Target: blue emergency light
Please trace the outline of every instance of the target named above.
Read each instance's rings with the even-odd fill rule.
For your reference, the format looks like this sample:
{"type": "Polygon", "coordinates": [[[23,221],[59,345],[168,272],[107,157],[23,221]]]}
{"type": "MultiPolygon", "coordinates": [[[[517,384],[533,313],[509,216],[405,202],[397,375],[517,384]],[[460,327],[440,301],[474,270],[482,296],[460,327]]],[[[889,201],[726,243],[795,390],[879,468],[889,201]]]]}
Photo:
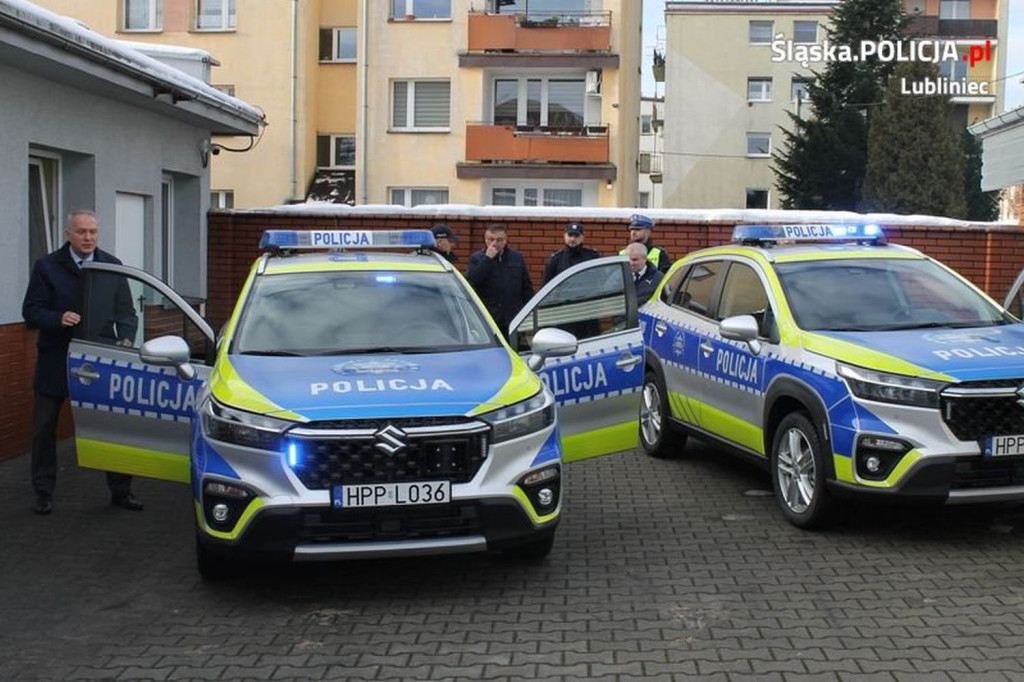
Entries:
{"type": "Polygon", "coordinates": [[[859,225],[823,224],[786,224],[782,225],[740,225],[735,227],[732,239],[733,243],[796,242],[817,242],[821,243],[864,242],[876,244],[886,244],[886,238],[881,228],[874,224],[859,225]]]}
{"type": "Polygon", "coordinates": [[[435,240],[431,230],[266,230],[261,237],[259,246],[260,250],[270,249],[309,250],[344,249],[419,248],[427,248],[435,246],[435,240]]]}

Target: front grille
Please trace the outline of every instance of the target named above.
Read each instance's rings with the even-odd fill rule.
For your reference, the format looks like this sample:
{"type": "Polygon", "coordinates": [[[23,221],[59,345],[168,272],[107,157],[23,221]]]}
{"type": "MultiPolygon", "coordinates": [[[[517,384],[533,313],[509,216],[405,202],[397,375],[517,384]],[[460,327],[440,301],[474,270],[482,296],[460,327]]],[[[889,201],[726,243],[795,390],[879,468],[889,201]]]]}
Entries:
{"type": "Polygon", "coordinates": [[[487,431],[470,434],[420,434],[407,436],[405,448],[393,454],[382,452],[377,446],[379,442],[374,436],[345,437],[314,439],[296,439],[301,453],[294,471],[304,486],[312,490],[328,489],[333,485],[445,480],[455,483],[468,483],[476,474],[486,457],[488,445],[487,431]]]}
{"type": "Polygon", "coordinates": [[[303,429],[332,430],[379,429],[389,425],[404,429],[426,427],[431,428],[453,426],[462,426],[480,423],[467,421],[464,417],[438,416],[434,417],[414,417],[387,419],[354,419],[317,421],[302,425],[303,429]]]}
{"type": "Polygon", "coordinates": [[[1022,379],[1006,379],[991,381],[967,382],[953,386],[956,391],[968,394],[955,396],[941,395],[941,412],[944,420],[955,436],[962,441],[977,440],[993,436],[1024,434],[1024,406],[1018,403],[1019,397],[1015,394],[1001,396],[973,397],[968,396],[971,390],[985,391],[995,389],[1006,389],[1022,385],[1022,379]]]}
{"type": "Polygon", "coordinates": [[[987,488],[1003,486],[1024,485],[1024,461],[1018,460],[991,460],[976,458],[957,460],[954,465],[953,478],[951,482],[951,489],[960,489],[987,488]]]}
{"type": "Polygon", "coordinates": [[[410,539],[425,539],[480,534],[482,525],[477,507],[474,503],[453,503],[442,505],[418,506],[414,508],[379,508],[317,511],[303,513],[299,531],[300,542],[328,542],[392,541],[410,539]]]}

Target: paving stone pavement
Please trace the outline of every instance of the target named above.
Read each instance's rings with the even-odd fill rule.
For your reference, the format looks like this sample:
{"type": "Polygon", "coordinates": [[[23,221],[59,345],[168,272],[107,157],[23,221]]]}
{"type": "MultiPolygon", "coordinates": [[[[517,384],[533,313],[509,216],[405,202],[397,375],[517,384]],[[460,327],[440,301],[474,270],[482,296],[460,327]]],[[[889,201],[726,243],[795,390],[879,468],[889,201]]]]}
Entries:
{"type": "Polygon", "coordinates": [[[849,508],[835,529],[812,533],[789,527],[776,509],[766,474],[692,441],[681,459],[661,461],[628,452],[568,465],[568,504],[555,549],[547,560],[536,565],[510,564],[496,557],[473,556],[289,566],[260,572],[221,585],[203,584],[195,571],[189,494],[184,486],[139,479],[134,487],[147,509],[138,514],[109,507],[102,473],[75,469],[68,446],[63,448],[53,516],[31,514],[27,455],[0,463],[0,680],[609,680],[825,681],[1024,680],[1024,507],[970,509],[849,508]]]}

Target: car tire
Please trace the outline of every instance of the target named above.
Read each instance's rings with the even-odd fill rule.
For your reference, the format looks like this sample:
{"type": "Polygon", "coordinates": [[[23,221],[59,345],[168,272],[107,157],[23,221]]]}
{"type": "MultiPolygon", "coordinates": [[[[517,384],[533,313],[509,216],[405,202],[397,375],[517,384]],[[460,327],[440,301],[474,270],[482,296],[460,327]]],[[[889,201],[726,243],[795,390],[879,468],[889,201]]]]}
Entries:
{"type": "Polygon", "coordinates": [[[229,577],[232,573],[232,561],[224,555],[210,549],[203,544],[197,536],[195,549],[198,573],[203,580],[212,582],[221,581],[229,577]]]}
{"type": "Polygon", "coordinates": [[[554,544],[555,532],[547,532],[542,536],[529,542],[506,549],[502,551],[502,555],[506,558],[513,561],[528,563],[541,561],[550,553],[554,544]]]}
{"type": "Polygon", "coordinates": [[[770,467],[773,490],[784,517],[793,525],[805,529],[821,528],[827,525],[831,519],[835,503],[827,487],[826,460],[819,433],[809,416],[802,412],[794,412],[784,417],[779,424],[772,443],[770,467]]]}
{"type": "Polygon", "coordinates": [[[639,411],[639,432],[641,446],[649,456],[657,458],[672,458],[681,454],[686,442],[686,435],[675,430],[671,423],[667,392],[662,381],[654,371],[647,371],[644,378],[639,411]]]}

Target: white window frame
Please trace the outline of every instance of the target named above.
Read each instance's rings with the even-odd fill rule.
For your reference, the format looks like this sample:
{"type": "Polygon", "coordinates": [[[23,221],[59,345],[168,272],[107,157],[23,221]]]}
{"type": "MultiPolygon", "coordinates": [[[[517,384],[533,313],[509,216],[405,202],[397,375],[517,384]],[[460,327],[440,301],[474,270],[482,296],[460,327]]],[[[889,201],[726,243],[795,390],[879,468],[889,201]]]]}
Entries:
{"type": "Polygon", "coordinates": [[[544,201],[545,192],[549,190],[579,192],[580,198],[580,207],[587,205],[587,189],[584,183],[569,183],[563,182],[541,183],[528,181],[523,182],[496,180],[485,187],[484,204],[493,204],[493,198],[495,190],[515,190],[515,206],[545,206],[544,201]],[[532,193],[533,203],[526,204],[526,193],[532,193]]]}
{"type": "Polygon", "coordinates": [[[817,42],[818,28],[818,22],[815,20],[794,20],[793,25],[793,43],[809,44],[817,42]],[[809,40],[803,40],[798,37],[797,25],[806,25],[810,24],[814,31],[813,37],[809,40]]]}
{"type": "Polygon", "coordinates": [[[748,42],[752,45],[765,45],[770,44],[773,38],[774,30],[774,21],[770,20],[750,20],[748,26],[748,42]],[[758,39],[755,40],[755,26],[763,29],[766,24],[768,28],[767,36],[757,36],[758,39]]]}
{"type": "Polygon", "coordinates": [[[446,187],[403,186],[405,187],[391,187],[387,188],[389,205],[398,205],[407,207],[411,207],[415,205],[438,205],[445,204],[450,202],[450,190],[446,187]],[[413,192],[435,192],[444,194],[444,200],[432,203],[412,204],[412,196],[413,192]],[[395,193],[402,192],[401,202],[395,202],[395,193]]]}
{"type": "Polygon", "coordinates": [[[970,4],[969,0],[940,0],[939,7],[939,20],[961,20],[970,19],[970,4]],[[953,12],[949,12],[950,8],[953,12]]]}
{"type": "Polygon", "coordinates": [[[956,61],[944,60],[939,62],[938,67],[940,75],[952,81],[965,82],[969,79],[969,70],[967,61],[961,59],[956,61]]]}
{"type": "Polygon", "coordinates": [[[809,100],[808,88],[814,82],[814,78],[799,77],[795,76],[791,78],[790,100],[794,102],[798,102],[797,91],[804,91],[804,97],[800,100],[805,102],[809,100]]]}
{"type": "Polygon", "coordinates": [[[152,263],[149,272],[162,279],[169,285],[173,286],[174,199],[175,199],[174,180],[171,175],[163,174],[161,184],[161,200],[162,210],[154,227],[154,231],[152,247],[152,263]]]}
{"type": "Polygon", "coordinates": [[[500,76],[492,79],[489,87],[490,91],[490,119],[493,124],[495,117],[495,98],[498,81],[517,81],[517,87],[517,126],[523,126],[530,125],[528,121],[528,105],[529,83],[540,81],[540,127],[549,127],[550,89],[550,81],[564,81],[581,82],[584,86],[584,93],[582,103],[583,122],[582,127],[598,124],[590,120],[590,111],[585,90],[586,74],[581,72],[554,76],[542,75],[520,75],[500,76]]]}
{"type": "Polygon", "coordinates": [[[225,32],[236,31],[237,13],[232,0],[221,0],[220,25],[213,27],[200,27],[200,18],[203,14],[203,4],[209,0],[195,0],[195,14],[194,29],[198,32],[225,32]]]}
{"type": "Polygon", "coordinates": [[[391,101],[389,109],[389,131],[394,132],[451,132],[451,79],[445,78],[415,78],[413,79],[395,79],[391,81],[390,89],[391,101]],[[415,106],[417,83],[442,82],[449,84],[448,117],[448,124],[444,126],[428,126],[416,127],[415,122],[415,106]],[[395,86],[399,83],[407,83],[406,121],[404,126],[395,124],[395,86]]]}
{"type": "Polygon", "coordinates": [[[392,20],[403,21],[452,21],[452,1],[448,0],[448,17],[420,17],[415,14],[415,8],[416,0],[389,0],[389,10],[392,20]],[[404,3],[405,11],[401,13],[394,11],[397,5],[404,3]]]}
{"type": "Polygon", "coordinates": [[[43,206],[45,224],[44,229],[44,250],[41,256],[54,251],[63,241],[61,233],[63,229],[62,220],[62,181],[61,156],[50,152],[32,149],[29,155],[29,166],[39,167],[38,176],[42,183],[40,194],[43,206]],[[48,175],[44,166],[48,163],[52,163],[52,183],[48,186],[47,181],[48,175]]]}
{"type": "Polygon", "coordinates": [[[229,209],[234,208],[234,191],[229,189],[224,190],[210,190],[211,201],[210,202],[210,208],[221,209],[229,209]],[[228,201],[229,197],[231,205],[228,205],[228,201]]]}
{"type": "Polygon", "coordinates": [[[121,0],[123,16],[122,22],[122,30],[125,32],[161,32],[163,29],[163,0],[121,0]],[[150,21],[148,26],[140,28],[128,28],[129,6],[133,4],[148,4],[150,21]]]}
{"type": "Polygon", "coordinates": [[[331,32],[332,43],[331,46],[331,59],[321,59],[319,63],[355,63],[358,58],[358,30],[354,27],[327,27],[331,32]],[[342,34],[349,33],[355,41],[354,45],[355,51],[351,57],[343,57],[339,56],[339,50],[342,45],[342,34]]]}
{"type": "Polygon", "coordinates": [[[746,132],[746,156],[749,158],[770,158],[772,149],[771,140],[771,133],[767,132],[746,132]],[[758,140],[767,140],[767,152],[751,152],[752,143],[758,140]]]}
{"type": "Polygon", "coordinates": [[[321,166],[322,168],[341,169],[355,169],[355,155],[357,151],[357,140],[355,134],[321,134],[319,137],[329,137],[329,144],[328,159],[330,163],[326,166],[321,166]],[[346,165],[340,165],[333,163],[337,160],[338,143],[343,140],[351,140],[353,145],[353,163],[346,165]]]}
{"type": "Polygon", "coordinates": [[[652,114],[641,114],[640,119],[641,135],[650,135],[654,133],[653,126],[653,121],[654,119],[652,114]]]}
{"type": "Polygon", "coordinates": [[[773,79],[770,77],[749,77],[747,80],[747,98],[748,102],[772,102],[772,84],[773,79]]]}

